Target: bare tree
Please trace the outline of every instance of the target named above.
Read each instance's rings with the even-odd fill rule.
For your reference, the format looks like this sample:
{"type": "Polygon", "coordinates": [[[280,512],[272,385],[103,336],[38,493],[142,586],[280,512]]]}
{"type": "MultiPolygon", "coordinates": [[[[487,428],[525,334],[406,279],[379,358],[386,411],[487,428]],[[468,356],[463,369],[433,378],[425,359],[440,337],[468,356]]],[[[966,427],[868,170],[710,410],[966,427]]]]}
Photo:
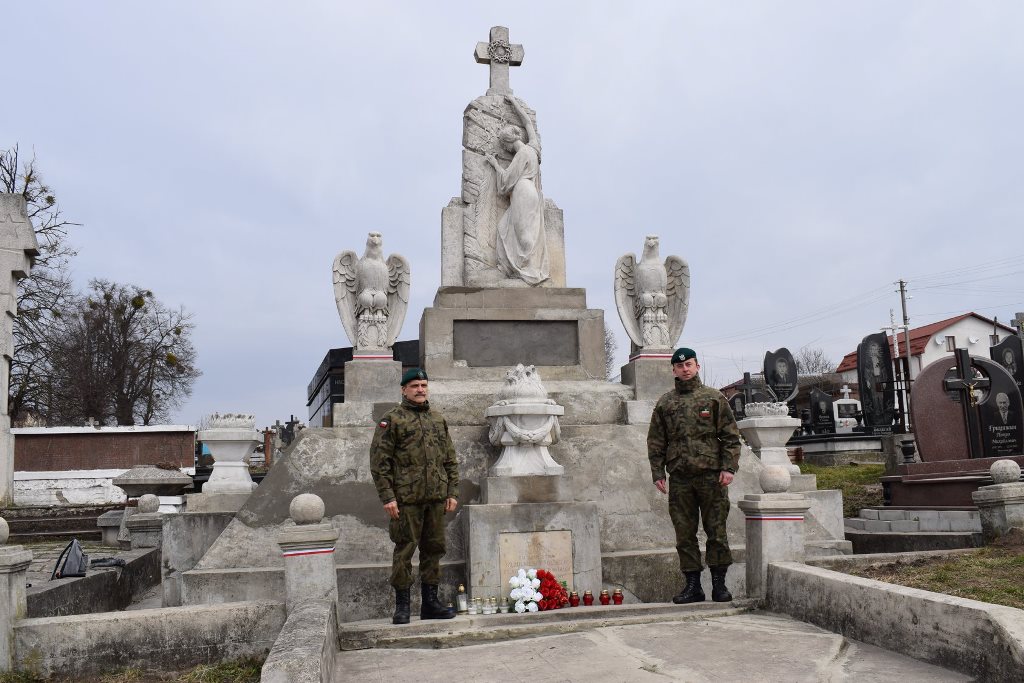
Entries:
{"type": "Polygon", "coordinates": [[[836,370],[837,364],[828,357],[824,350],[819,347],[802,347],[794,357],[799,375],[822,375],[832,373],[836,370]]]}
{"type": "Polygon", "coordinates": [[[92,280],[88,295],[75,297],[71,308],[50,340],[51,363],[54,383],[62,389],[50,399],[49,422],[77,423],[92,417],[103,423],[130,425],[164,419],[191,394],[193,382],[201,374],[195,366],[196,353],[191,341],[192,319],[183,309],[171,310],[156,300],[151,291],[132,285],[123,285],[103,280],[92,280]]]}
{"type": "Polygon", "coordinates": [[[75,254],[67,240],[69,229],[79,224],[64,219],[56,198],[50,187],[44,183],[38,171],[35,158],[21,160],[18,147],[0,151],[0,192],[20,194],[25,198],[27,212],[35,230],[39,248],[30,277],[20,280],[18,286],[17,316],[13,324],[14,345],[9,388],[9,412],[15,425],[44,419],[48,409],[48,398],[54,391],[49,381],[50,369],[47,340],[65,308],[72,293],[67,267],[69,261],[75,254]]]}

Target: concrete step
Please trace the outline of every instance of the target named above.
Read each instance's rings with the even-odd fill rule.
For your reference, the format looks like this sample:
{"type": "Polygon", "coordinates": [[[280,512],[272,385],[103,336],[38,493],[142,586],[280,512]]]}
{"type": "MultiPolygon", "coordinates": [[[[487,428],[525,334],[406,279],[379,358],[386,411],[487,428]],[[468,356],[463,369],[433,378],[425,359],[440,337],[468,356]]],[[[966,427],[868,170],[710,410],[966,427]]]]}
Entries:
{"type": "Polygon", "coordinates": [[[845,529],[866,532],[879,532],[883,533],[896,532],[906,533],[911,532],[981,532],[980,514],[977,510],[961,509],[873,508],[863,508],[857,518],[845,518],[844,523],[845,529]]]}
{"type": "Polygon", "coordinates": [[[67,529],[52,531],[37,531],[33,530],[19,533],[11,533],[8,544],[31,544],[63,541],[68,542],[76,538],[81,542],[90,541],[99,542],[102,538],[102,531],[95,526],[90,529],[67,529]]]}
{"type": "Polygon", "coordinates": [[[981,531],[931,532],[923,532],[869,531],[847,528],[845,532],[846,539],[851,542],[854,555],[874,553],[890,553],[956,549],[982,547],[983,543],[981,531]]]}
{"type": "Polygon", "coordinates": [[[340,649],[346,651],[373,648],[416,648],[437,649],[492,642],[577,632],[605,627],[661,622],[701,620],[734,615],[750,611],[756,607],[756,600],[742,599],[727,603],[714,603],[709,601],[687,605],[667,603],[629,604],[617,606],[597,606],[569,608],[526,614],[461,615],[449,620],[420,620],[414,616],[409,625],[391,625],[389,618],[339,624],[338,640],[340,649]]]}

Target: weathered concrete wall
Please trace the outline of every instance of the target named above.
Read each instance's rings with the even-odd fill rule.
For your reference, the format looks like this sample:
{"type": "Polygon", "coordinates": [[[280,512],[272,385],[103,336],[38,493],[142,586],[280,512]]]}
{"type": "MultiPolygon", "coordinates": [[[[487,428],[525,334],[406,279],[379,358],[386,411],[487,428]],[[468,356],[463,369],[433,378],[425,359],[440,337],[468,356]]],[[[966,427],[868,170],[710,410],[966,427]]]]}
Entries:
{"type": "Polygon", "coordinates": [[[16,668],[45,676],[71,677],[93,675],[144,663],[149,668],[175,671],[203,664],[263,655],[269,652],[285,621],[285,608],[281,602],[247,602],[230,604],[197,606],[20,620],[14,627],[16,668]]]}
{"type": "Polygon", "coordinates": [[[984,681],[1020,681],[1024,665],[1024,611],[871,580],[797,563],[779,563],[768,566],[767,607],[855,639],[967,674],[984,681]]]}
{"type": "Polygon", "coordinates": [[[291,612],[262,668],[261,683],[330,683],[335,680],[334,665],[338,644],[338,630],[333,602],[304,602],[291,612]]]}
{"type": "Polygon", "coordinates": [[[145,592],[160,583],[160,551],[156,547],[120,552],[112,555],[126,561],[126,567],[109,569],[90,569],[84,577],[57,579],[32,586],[27,589],[27,616],[36,618],[107,612],[124,609],[145,592]]]}
{"type": "Polygon", "coordinates": [[[182,572],[192,569],[213,544],[234,517],[234,513],[207,513],[186,512],[163,515],[162,546],[162,606],[168,607],[181,605],[180,586],[180,576],[182,572]]]}

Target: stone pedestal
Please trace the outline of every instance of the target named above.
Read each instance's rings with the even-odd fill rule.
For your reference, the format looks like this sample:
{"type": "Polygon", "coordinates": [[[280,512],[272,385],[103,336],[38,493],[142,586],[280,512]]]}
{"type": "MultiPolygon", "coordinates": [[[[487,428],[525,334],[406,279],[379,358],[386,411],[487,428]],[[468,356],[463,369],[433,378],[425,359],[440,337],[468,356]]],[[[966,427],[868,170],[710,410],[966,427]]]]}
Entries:
{"type": "Polygon", "coordinates": [[[253,427],[255,419],[249,415],[215,415],[210,418],[211,427],[198,432],[198,438],[209,447],[214,463],[213,470],[201,493],[188,495],[186,499],[186,508],[192,511],[214,512],[235,511],[241,508],[248,496],[256,487],[249,473],[248,458],[260,441],[259,434],[253,427]]]}
{"type": "Polygon", "coordinates": [[[9,530],[6,520],[0,519],[0,672],[11,671],[14,663],[13,628],[15,621],[27,617],[26,573],[33,556],[32,552],[20,546],[5,546],[9,536],[9,530]]]}
{"type": "Polygon", "coordinates": [[[508,580],[519,567],[543,568],[553,572],[559,581],[566,581],[570,590],[599,592],[602,585],[600,534],[597,503],[573,502],[567,484],[561,476],[530,476],[526,477],[491,477],[486,480],[484,504],[464,506],[463,515],[468,543],[466,562],[468,589],[472,597],[508,596],[508,580]]]}
{"type": "MultiPolygon", "coordinates": [[[[783,416],[755,416],[740,420],[737,425],[744,439],[766,467],[776,465],[784,467],[792,474],[799,474],[799,468],[790,462],[785,444],[792,436],[795,430],[800,427],[801,423],[800,419],[783,416]]],[[[749,403],[748,409],[754,405],[749,403]]]]}
{"type": "Polygon", "coordinates": [[[999,538],[1015,527],[1024,529],[1024,483],[1019,481],[1021,469],[1014,461],[1000,460],[993,464],[990,471],[994,484],[980,487],[972,493],[972,498],[980,513],[984,543],[991,543],[999,538]]]}
{"type": "Polygon", "coordinates": [[[670,363],[673,351],[669,349],[647,349],[632,356],[627,364],[621,367],[621,382],[634,388],[636,401],[656,401],[665,393],[674,388],[674,377],[670,363]]]}
{"type": "Polygon", "coordinates": [[[125,522],[129,537],[131,549],[160,547],[162,543],[162,533],[163,515],[157,511],[160,504],[157,495],[147,494],[140,497],[135,513],[128,517],[125,522]]]}
{"type": "Polygon", "coordinates": [[[97,519],[97,525],[101,531],[101,541],[102,545],[115,548],[119,547],[118,536],[124,515],[124,510],[111,510],[100,515],[97,519]]]}
{"type": "Polygon", "coordinates": [[[344,364],[345,392],[345,403],[357,403],[395,402],[400,400],[400,385],[402,370],[401,362],[393,360],[393,353],[389,350],[376,356],[357,353],[353,359],[344,364]]]}
{"type": "Polygon", "coordinates": [[[187,512],[219,513],[239,511],[250,497],[250,493],[209,493],[205,492],[197,494],[189,494],[185,495],[186,503],[185,508],[187,512]]]}
{"type": "Polygon", "coordinates": [[[313,494],[301,494],[293,499],[290,505],[290,516],[295,526],[285,528],[277,534],[277,542],[281,549],[285,564],[286,609],[290,614],[295,607],[304,602],[328,600],[337,603],[337,576],[334,559],[335,545],[340,533],[331,524],[322,522],[325,508],[323,500],[313,494]]]}
{"type": "Polygon", "coordinates": [[[745,515],[746,555],[746,588],[748,597],[759,598],[765,596],[767,567],[772,562],[794,561],[802,562],[804,558],[804,515],[811,506],[811,502],[806,496],[796,493],[766,493],[762,494],[748,494],[737,504],[745,515]]]}
{"type": "Polygon", "coordinates": [[[433,307],[425,309],[420,323],[421,365],[432,380],[501,380],[506,370],[520,363],[541,367],[547,380],[605,379],[604,328],[604,311],[586,308],[586,295],[583,289],[543,287],[501,288],[441,287],[436,294],[433,307]]]}

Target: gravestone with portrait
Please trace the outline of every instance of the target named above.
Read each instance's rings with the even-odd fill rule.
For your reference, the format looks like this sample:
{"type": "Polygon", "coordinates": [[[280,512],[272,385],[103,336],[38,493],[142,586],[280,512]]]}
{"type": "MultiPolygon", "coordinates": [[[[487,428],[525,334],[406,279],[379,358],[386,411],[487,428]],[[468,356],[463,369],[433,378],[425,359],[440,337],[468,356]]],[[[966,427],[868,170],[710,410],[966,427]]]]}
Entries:
{"type": "Polygon", "coordinates": [[[833,410],[833,400],[832,396],[815,387],[810,392],[810,401],[811,421],[812,429],[815,434],[834,434],[836,431],[836,425],[833,410]]]}
{"type": "Polygon", "coordinates": [[[875,435],[885,435],[892,434],[896,410],[895,387],[893,375],[891,351],[887,335],[882,332],[867,335],[857,347],[857,367],[860,398],[862,406],[865,433],[875,435]]]}
{"type": "Polygon", "coordinates": [[[841,390],[842,398],[833,400],[833,410],[834,420],[836,427],[836,433],[843,434],[852,433],[858,422],[857,416],[861,413],[861,401],[850,398],[852,391],[847,385],[843,385],[841,390]]]}
{"type": "Polygon", "coordinates": [[[786,348],[781,348],[775,351],[766,352],[763,368],[763,375],[767,385],[775,396],[777,401],[789,404],[789,413],[792,418],[796,416],[795,406],[792,402],[799,390],[796,362],[791,352],[786,348]]]}
{"type": "Polygon", "coordinates": [[[962,348],[954,354],[940,359],[926,366],[914,381],[911,398],[911,413],[917,450],[922,462],[898,466],[896,475],[882,479],[892,505],[973,505],[970,494],[980,485],[990,483],[989,468],[996,459],[1010,458],[1024,465],[1024,410],[1020,391],[1012,377],[1001,365],[987,358],[971,356],[962,348]]]}
{"type": "Polygon", "coordinates": [[[1024,391],[1024,344],[1019,336],[1010,336],[990,348],[990,358],[1000,365],[1010,374],[1018,388],[1024,391]]]}

